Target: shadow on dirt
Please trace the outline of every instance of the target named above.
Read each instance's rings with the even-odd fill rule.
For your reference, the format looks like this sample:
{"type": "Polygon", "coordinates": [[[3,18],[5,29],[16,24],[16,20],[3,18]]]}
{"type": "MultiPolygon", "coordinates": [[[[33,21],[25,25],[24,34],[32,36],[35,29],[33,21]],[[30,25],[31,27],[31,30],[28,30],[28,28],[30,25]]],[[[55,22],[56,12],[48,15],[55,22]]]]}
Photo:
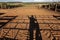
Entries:
{"type": "Polygon", "coordinates": [[[36,18],[35,19],[33,15],[32,14],[30,18],[28,15],[28,17],[30,21],[29,32],[29,37],[30,35],[29,40],[34,40],[34,39],[38,40],[42,40],[42,37],[40,31],[39,25],[36,18]],[[35,39],[34,36],[34,29],[36,31],[35,34],[35,39]]]}

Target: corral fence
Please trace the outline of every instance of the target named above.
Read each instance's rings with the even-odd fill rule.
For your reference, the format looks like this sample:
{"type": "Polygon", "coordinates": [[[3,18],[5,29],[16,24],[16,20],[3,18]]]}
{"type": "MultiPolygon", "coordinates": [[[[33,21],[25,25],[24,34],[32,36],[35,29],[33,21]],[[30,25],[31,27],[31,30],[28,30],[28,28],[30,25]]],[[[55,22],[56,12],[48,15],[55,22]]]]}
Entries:
{"type": "Polygon", "coordinates": [[[43,3],[42,8],[44,8],[56,11],[60,11],[60,3],[46,3],[48,4],[44,4],[43,3]]]}
{"type": "Polygon", "coordinates": [[[0,9],[7,9],[19,7],[22,7],[24,5],[22,3],[18,4],[10,3],[0,3],[0,9]]]}

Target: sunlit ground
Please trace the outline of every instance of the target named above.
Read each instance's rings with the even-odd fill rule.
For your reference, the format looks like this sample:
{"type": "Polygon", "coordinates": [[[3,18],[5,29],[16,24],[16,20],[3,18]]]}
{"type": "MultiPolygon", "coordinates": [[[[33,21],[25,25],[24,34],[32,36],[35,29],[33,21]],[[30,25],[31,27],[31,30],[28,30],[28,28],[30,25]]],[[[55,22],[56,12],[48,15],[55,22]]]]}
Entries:
{"type": "MultiPolygon", "coordinates": [[[[13,38],[21,40],[25,40],[29,39],[29,33],[28,28],[29,30],[29,24],[30,26],[28,16],[33,15],[34,15],[34,18],[35,16],[39,24],[39,29],[41,29],[40,32],[41,32],[42,40],[50,40],[54,37],[53,36],[52,34],[56,33],[54,34],[59,34],[58,31],[52,31],[54,30],[55,30],[60,29],[60,24],[59,26],[60,20],[58,20],[54,17],[52,16],[54,15],[58,15],[56,16],[60,15],[59,12],[57,12],[43,8],[37,9],[39,8],[35,7],[35,5],[28,5],[30,6],[21,7],[10,9],[0,9],[0,13],[6,13],[0,16],[2,17],[4,16],[17,16],[17,17],[9,22],[4,26],[2,26],[4,27],[0,29],[0,38],[1,38],[5,37],[15,39],[13,38]],[[57,28],[56,29],[56,27],[57,27],[57,28]],[[53,30],[52,30],[52,29],[53,29],[53,30]]],[[[37,32],[33,31],[36,32],[33,34],[35,35],[34,38],[36,36],[35,33],[37,32]]],[[[8,21],[10,20],[6,20],[6,22],[8,21]]],[[[1,19],[0,23],[2,21],[1,19]]],[[[5,22],[4,19],[3,21],[5,22]]],[[[10,17],[8,17],[8,18],[9,18],[10,17]]]]}

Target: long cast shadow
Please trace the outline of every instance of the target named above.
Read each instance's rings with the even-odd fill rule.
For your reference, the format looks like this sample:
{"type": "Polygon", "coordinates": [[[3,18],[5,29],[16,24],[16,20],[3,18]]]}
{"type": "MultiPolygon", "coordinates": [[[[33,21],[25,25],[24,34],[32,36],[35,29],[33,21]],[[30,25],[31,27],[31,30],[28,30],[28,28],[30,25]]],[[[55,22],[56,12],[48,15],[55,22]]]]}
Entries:
{"type": "Polygon", "coordinates": [[[1,28],[7,24],[9,22],[15,19],[17,16],[2,16],[4,17],[0,18],[0,20],[7,20],[7,22],[0,22],[0,26],[1,24],[0,28],[1,28]]]}
{"type": "Polygon", "coordinates": [[[60,20],[60,15],[53,15],[53,17],[54,17],[59,20],[60,20]]]}
{"type": "Polygon", "coordinates": [[[6,14],[4,13],[0,13],[0,15],[6,14]]]}
{"type": "Polygon", "coordinates": [[[33,15],[32,14],[30,18],[28,15],[29,21],[30,19],[29,31],[30,34],[28,35],[30,36],[29,39],[30,40],[34,40],[34,35],[33,37],[34,33],[34,29],[36,31],[35,36],[35,40],[42,40],[42,37],[40,32],[39,25],[36,18],[35,19],[33,15]]]}

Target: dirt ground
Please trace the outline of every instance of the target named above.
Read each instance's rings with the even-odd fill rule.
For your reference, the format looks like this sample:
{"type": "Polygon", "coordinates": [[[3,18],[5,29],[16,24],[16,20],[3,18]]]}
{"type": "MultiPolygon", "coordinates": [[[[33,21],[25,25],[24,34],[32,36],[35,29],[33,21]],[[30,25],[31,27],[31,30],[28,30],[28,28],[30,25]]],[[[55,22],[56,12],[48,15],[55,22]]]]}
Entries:
{"type": "Polygon", "coordinates": [[[39,9],[33,5],[28,5],[30,6],[21,7],[10,9],[0,9],[0,12],[5,13],[7,13],[4,15],[19,15],[17,16],[24,15],[53,15],[58,13],[59,12],[55,12],[47,9],[41,8],[39,9]]]}
{"type": "MultiPolygon", "coordinates": [[[[33,34],[34,36],[33,36],[34,38],[32,39],[37,40],[35,38],[37,34],[39,34],[39,36],[41,36],[42,37],[42,40],[52,40],[53,39],[53,36],[54,34],[57,35],[60,34],[60,33],[58,33],[59,31],[55,31],[56,29],[57,28],[57,30],[60,29],[60,26],[59,23],[60,23],[60,20],[58,20],[57,19],[53,17],[53,15],[60,15],[59,13],[60,13],[60,12],[55,12],[51,10],[48,10],[49,9],[41,8],[39,9],[37,7],[35,7],[35,5],[29,5],[29,6],[25,6],[25,7],[18,7],[18,8],[13,8],[13,9],[0,9],[0,13],[6,13],[4,15],[1,16],[19,16],[17,18],[10,21],[9,23],[6,24],[0,31],[0,38],[6,37],[6,38],[18,39],[18,40],[29,40],[30,37],[32,36],[28,34],[32,33],[28,31],[30,24],[29,24],[29,20],[27,15],[35,15],[36,18],[38,23],[39,23],[39,29],[42,29],[40,31],[37,31],[35,30],[33,31],[34,34],[33,34]],[[41,34],[38,33],[37,32],[40,32],[41,34]],[[53,35],[51,35],[51,32],[53,35]],[[53,31],[53,30],[55,30],[53,31]],[[56,26],[57,26],[57,27],[56,26]],[[53,29],[53,30],[52,30],[53,29]],[[52,31],[51,30],[52,30],[52,31]],[[37,33],[37,34],[36,33],[37,33]]],[[[3,22],[4,21],[5,22],[9,21],[9,20],[0,20],[0,22],[3,22]]],[[[3,17],[3,18],[7,18],[7,17],[3,17]]],[[[13,17],[10,18],[11,20],[13,17]]],[[[31,22],[32,20],[30,20],[31,22]]],[[[9,18],[9,17],[8,17],[9,18]]]]}

